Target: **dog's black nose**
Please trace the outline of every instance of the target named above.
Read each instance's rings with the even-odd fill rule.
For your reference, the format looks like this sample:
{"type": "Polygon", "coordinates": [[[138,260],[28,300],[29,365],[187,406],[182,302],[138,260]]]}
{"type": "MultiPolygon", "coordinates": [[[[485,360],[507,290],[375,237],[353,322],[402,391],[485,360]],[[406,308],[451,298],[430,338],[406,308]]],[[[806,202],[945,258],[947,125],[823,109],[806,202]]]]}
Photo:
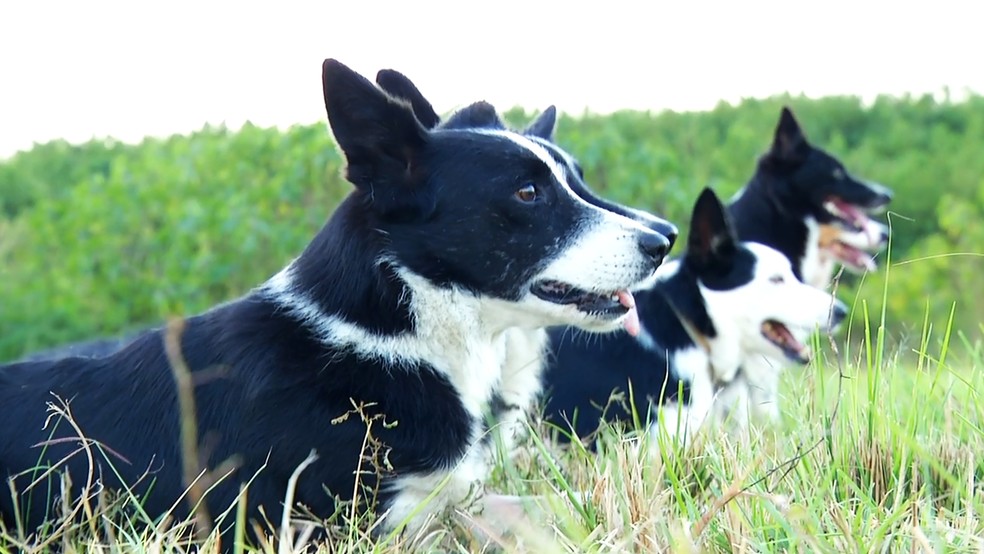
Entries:
{"type": "Polygon", "coordinates": [[[885,186],[875,183],[868,182],[868,185],[873,189],[876,194],[875,199],[871,204],[872,208],[881,208],[886,206],[893,200],[893,194],[892,190],[885,186]]]}
{"type": "Polygon", "coordinates": [[[669,251],[671,243],[669,239],[661,234],[655,233],[645,233],[640,236],[639,245],[641,251],[653,260],[656,266],[660,265],[669,251]]]}
{"type": "Polygon", "coordinates": [[[835,328],[845,319],[848,314],[848,309],[846,305],[839,300],[835,300],[831,315],[831,328],[835,328]]]}
{"type": "Polygon", "coordinates": [[[668,222],[664,222],[653,230],[662,235],[668,240],[668,251],[672,249],[679,234],[679,232],[676,226],[668,222]]]}
{"type": "Polygon", "coordinates": [[[889,232],[887,228],[883,228],[880,234],[879,241],[880,239],[880,244],[887,244],[889,240],[889,232]]]}

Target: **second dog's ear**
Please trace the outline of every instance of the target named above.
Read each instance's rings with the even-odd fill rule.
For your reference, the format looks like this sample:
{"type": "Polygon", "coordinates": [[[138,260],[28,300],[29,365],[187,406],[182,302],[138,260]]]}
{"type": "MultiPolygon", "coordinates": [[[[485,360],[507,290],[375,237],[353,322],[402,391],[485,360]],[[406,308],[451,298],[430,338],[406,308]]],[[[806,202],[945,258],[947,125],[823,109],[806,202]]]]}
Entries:
{"type": "Polygon", "coordinates": [[[808,148],[808,144],[800,126],[789,107],[783,107],[775,132],[771,153],[775,157],[785,160],[798,159],[808,148]]]}
{"type": "Polygon", "coordinates": [[[548,141],[553,141],[553,136],[556,125],[556,107],[552,105],[546,109],[524,130],[524,134],[541,138],[548,141]]]}
{"type": "Polygon", "coordinates": [[[391,98],[371,82],[336,60],[328,59],[323,63],[323,90],[329,122],[336,140],[347,159],[347,179],[358,187],[373,187],[375,197],[388,187],[395,196],[401,188],[415,184],[418,178],[417,165],[419,155],[427,142],[427,132],[415,117],[410,107],[391,98]]]}
{"type": "Polygon", "coordinates": [[[384,69],[377,72],[376,82],[382,89],[391,95],[409,102],[416,117],[425,128],[433,130],[440,122],[440,118],[430,103],[422,94],[412,81],[400,72],[392,69],[384,69]]]}
{"type": "Polygon", "coordinates": [[[726,272],[732,262],[737,251],[737,238],[724,207],[715,193],[709,188],[705,188],[696,201],[691,220],[691,226],[688,239],[687,260],[699,271],[726,272]]]}
{"type": "Polygon", "coordinates": [[[494,107],[486,101],[478,101],[457,111],[448,118],[441,126],[441,128],[448,129],[505,129],[505,125],[499,117],[494,107]]]}

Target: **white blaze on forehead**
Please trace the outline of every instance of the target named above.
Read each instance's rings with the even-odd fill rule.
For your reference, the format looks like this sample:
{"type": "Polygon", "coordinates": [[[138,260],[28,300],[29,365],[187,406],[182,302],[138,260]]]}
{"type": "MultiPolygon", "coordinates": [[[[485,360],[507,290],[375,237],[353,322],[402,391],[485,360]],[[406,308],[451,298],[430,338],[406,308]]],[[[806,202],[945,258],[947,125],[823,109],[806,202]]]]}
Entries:
{"type": "Polygon", "coordinates": [[[570,154],[549,141],[538,137],[524,137],[538,144],[548,151],[552,151],[564,159],[565,162],[571,170],[576,172],[576,162],[570,154]]]}
{"type": "Polygon", "coordinates": [[[525,136],[513,132],[493,129],[474,129],[473,131],[483,134],[500,137],[510,141],[519,146],[529,151],[533,154],[548,167],[555,178],[571,196],[585,204],[588,203],[575,194],[568,183],[566,173],[557,162],[543,146],[525,136]]]}
{"type": "MultiPolygon", "coordinates": [[[[561,148],[547,140],[537,137],[527,137],[531,140],[540,145],[545,149],[556,154],[564,160],[571,172],[577,174],[577,162],[570,154],[561,148]]],[[[669,222],[645,211],[622,205],[620,208],[632,216],[629,218],[644,224],[648,223],[670,225],[669,222]]]]}
{"type": "Polygon", "coordinates": [[[549,149],[558,152],[572,170],[574,162],[570,155],[547,141],[542,141],[512,132],[493,129],[473,129],[472,131],[486,135],[504,138],[529,151],[533,154],[548,167],[554,177],[573,200],[590,209],[604,218],[613,218],[618,220],[619,224],[627,228],[626,230],[653,232],[638,221],[604,209],[589,202],[575,193],[568,182],[566,171],[550,153],[549,149]]]}
{"type": "Polygon", "coordinates": [[[771,275],[776,273],[791,274],[793,273],[791,264],[787,257],[780,252],[769,246],[755,242],[745,242],[744,245],[756,256],[756,275],[761,275],[766,274],[771,275]]]}

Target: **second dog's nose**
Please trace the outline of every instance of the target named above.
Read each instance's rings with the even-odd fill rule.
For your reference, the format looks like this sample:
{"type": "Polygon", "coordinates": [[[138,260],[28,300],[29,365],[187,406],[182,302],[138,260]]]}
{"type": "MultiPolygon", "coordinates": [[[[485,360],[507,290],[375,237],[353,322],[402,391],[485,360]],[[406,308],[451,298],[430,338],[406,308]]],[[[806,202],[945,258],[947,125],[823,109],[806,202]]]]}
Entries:
{"type": "Polygon", "coordinates": [[[640,236],[639,242],[639,246],[643,253],[653,260],[655,266],[659,266],[668,252],[670,247],[670,243],[669,239],[660,234],[654,233],[645,233],[640,236]]]}

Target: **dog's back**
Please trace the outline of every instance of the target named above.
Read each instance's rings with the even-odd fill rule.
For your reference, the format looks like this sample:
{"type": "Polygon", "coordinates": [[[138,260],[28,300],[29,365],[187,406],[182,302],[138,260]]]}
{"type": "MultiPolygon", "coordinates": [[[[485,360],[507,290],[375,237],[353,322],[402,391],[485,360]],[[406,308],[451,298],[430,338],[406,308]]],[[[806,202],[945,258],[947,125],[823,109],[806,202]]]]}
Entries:
{"type": "MultiPolygon", "coordinates": [[[[326,60],[323,69],[325,101],[332,130],[347,161],[346,177],[355,187],[297,259],[246,296],[189,319],[180,338],[181,361],[166,355],[162,330],[144,334],[112,356],[19,364],[0,369],[0,400],[7,411],[0,439],[0,464],[21,491],[32,481],[33,468],[56,465],[71,475],[75,497],[93,474],[108,488],[133,490],[147,514],[156,519],[175,506],[179,517],[186,512],[182,491],[207,468],[207,507],[213,517],[233,507],[242,483],[249,482],[247,518],[279,521],[289,478],[314,449],[321,457],[304,470],[295,487],[295,501],[324,519],[335,513],[335,496],[386,512],[381,529],[424,524],[429,514],[470,498],[488,475],[489,452],[486,414],[500,407],[505,389],[525,399],[534,397],[540,383],[502,370],[501,337],[506,330],[564,324],[600,331],[622,327],[633,312],[626,291],[650,277],[668,249],[669,240],[629,219],[588,203],[571,191],[578,174],[553,152],[516,133],[497,129],[426,130],[408,108],[335,60],[326,60]],[[172,364],[190,369],[195,409],[182,414],[172,364]],[[48,402],[67,400],[79,433],[71,425],[43,428],[48,402]],[[77,433],[106,447],[105,460],[76,453],[77,433]],[[198,444],[203,458],[189,457],[189,444],[198,444]],[[185,436],[189,420],[197,423],[197,436],[185,436]]],[[[23,497],[29,531],[41,523],[56,498],[44,486],[62,473],[56,470],[23,497]]],[[[0,504],[5,521],[13,521],[23,502],[0,504]]]]}
{"type": "MultiPolygon", "coordinates": [[[[271,521],[279,521],[280,505],[288,477],[314,448],[323,455],[301,475],[296,500],[320,515],[334,513],[332,494],[349,496],[368,430],[374,418],[411,425],[414,420],[441,420],[444,434],[420,433],[409,437],[377,423],[371,435],[393,450],[389,462],[406,471],[422,470],[457,458],[469,432],[468,418],[450,385],[438,375],[422,368],[390,373],[344,351],[326,348],[311,332],[270,301],[256,294],[188,320],[181,351],[193,377],[197,414],[180,414],[174,379],[160,331],[146,333],[112,357],[20,363],[0,368],[0,404],[20,407],[6,412],[0,450],[0,466],[6,473],[59,464],[73,476],[73,499],[82,492],[89,461],[72,426],[56,417],[45,429],[46,405],[60,406],[63,400],[83,435],[106,449],[94,455],[95,473],[101,484],[113,489],[130,488],[148,514],[165,514],[173,505],[179,519],[188,514],[185,502],[178,502],[190,476],[183,475],[180,431],[183,417],[195,417],[198,433],[195,442],[207,450],[203,468],[234,467],[230,474],[209,476],[220,480],[205,496],[212,517],[234,506],[241,484],[251,481],[247,502],[251,511],[262,505],[271,521]],[[312,359],[332,365],[330,379],[311,369],[312,359]],[[372,399],[364,406],[352,406],[351,398],[372,399]]],[[[38,474],[32,471],[13,480],[26,526],[33,529],[50,517],[48,481],[28,491],[23,490],[38,474]]],[[[377,476],[369,462],[360,481],[367,499],[384,501],[390,492],[377,489],[377,476]]],[[[7,518],[15,510],[8,495],[0,495],[0,511],[7,518]]]]}

